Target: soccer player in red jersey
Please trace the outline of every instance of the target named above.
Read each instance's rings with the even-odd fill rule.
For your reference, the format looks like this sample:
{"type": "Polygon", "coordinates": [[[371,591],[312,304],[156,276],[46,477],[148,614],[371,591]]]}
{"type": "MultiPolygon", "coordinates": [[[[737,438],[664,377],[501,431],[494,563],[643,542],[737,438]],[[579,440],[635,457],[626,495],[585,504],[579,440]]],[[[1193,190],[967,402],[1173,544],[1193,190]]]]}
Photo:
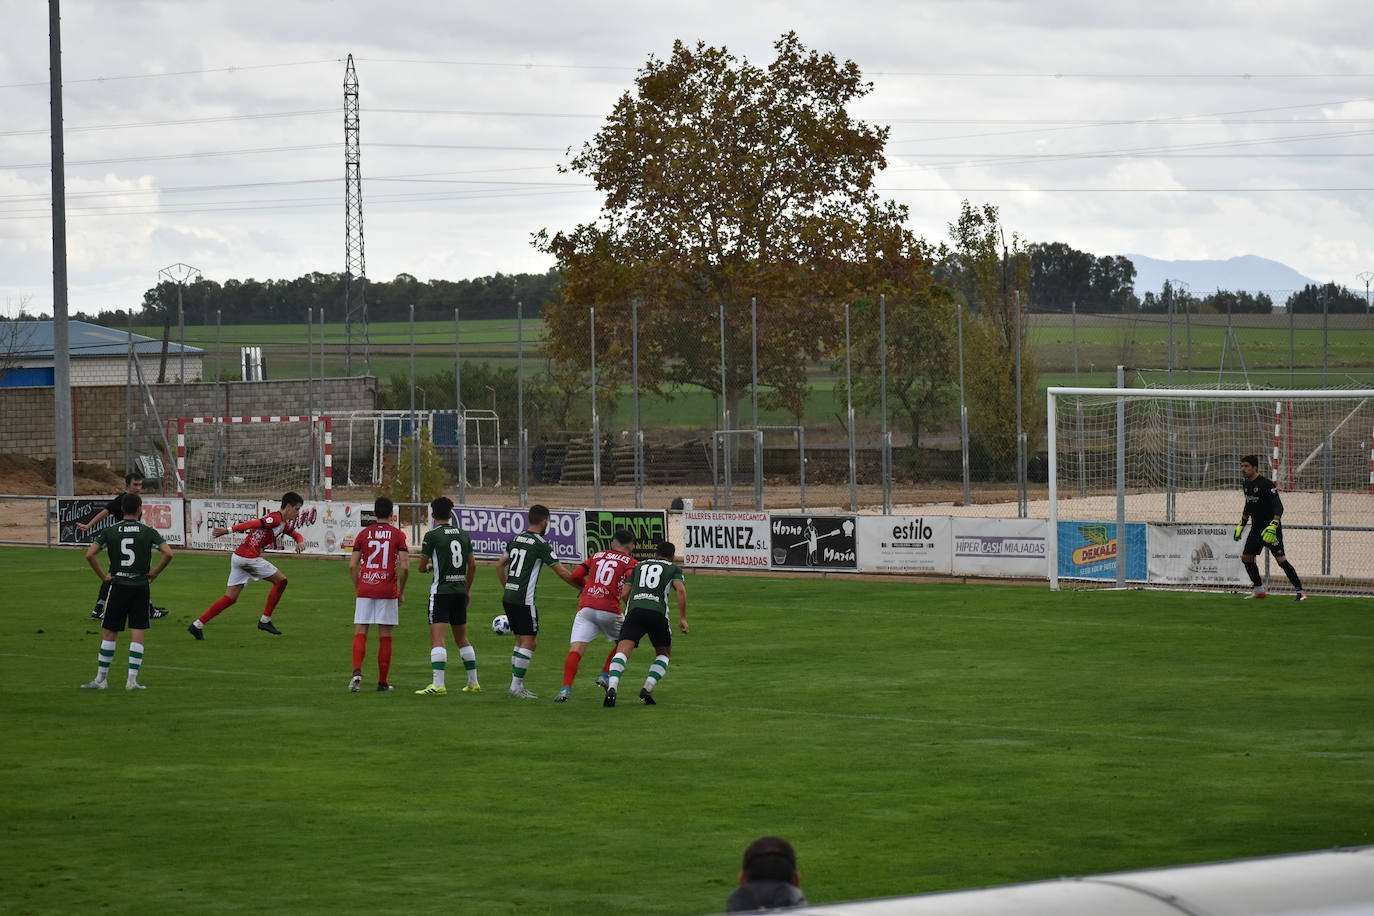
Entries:
{"type": "Polygon", "coordinates": [[[601,635],[613,644],[596,683],[604,688],[608,684],[609,666],[615,654],[614,645],[618,637],[621,621],[620,590],[637,562],[629,553],[636,541],[630,530],[621,527],[614,533],[610,549],[597,552],[572,570],[572,580],[583,587],[579,597],[579,608],[572,625],[569,654],[565,657],[563,683],[554,702],[567,702],[581,661],[588,644],[601,635]]]}
{"type": "Polygon", "coordinates": [[[371,625],[376,624],[379,630],[377,691],[393,690],[388,679],[392,653],[392,631],[399,621],[399,609],[408,575],[408,552],[405,533],[395,526],[394,506],[391,498],[378,497],[374,506],[376,521],[362,530],[354,539],[349,561],[349,571],[356,588],[355,631],[352,654],[353,670],[348,686],[349,692],[359,692],[362,679],[362,666],[366,653],[367,634],[371,625]]]}
{"type": "Polygon", "coordinates": [[[231,532],[247,534],[231,556],[231,570],[224,595],[217,600],[188,627],[188,632],[197,640],[204,640],[204,625],[236,602],[244,585],[256,578],[273,583],[257,628],[272,635],[282,635],[272,620],[273,613],[288,584],[288,579],[271,563],[261,556],[263,550],[278,545],[282,536],[291,536],[295,541],[298,554],[304,547],[304,537],[294,527],[303,505],[303,497],[292,491],[283,495],[280,509],[260,518],[239,523],[230,528],[217,527],[211,530],[212,537],[220,537],[231,532]]]}

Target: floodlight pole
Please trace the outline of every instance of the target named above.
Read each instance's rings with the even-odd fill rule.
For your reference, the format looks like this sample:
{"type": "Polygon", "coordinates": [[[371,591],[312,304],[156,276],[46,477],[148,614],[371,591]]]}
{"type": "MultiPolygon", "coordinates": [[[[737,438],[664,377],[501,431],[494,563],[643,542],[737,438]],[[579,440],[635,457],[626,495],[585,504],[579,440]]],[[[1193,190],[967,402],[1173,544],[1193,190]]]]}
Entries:
{"type": "Polygon", "coordinates": [[[203,277],[198,268],[179,262],[158,270],[158,281],[165,280],[176,284],[178,293],[177,304],[177,315],[179,346],[178,363],[178,417],[186,417],[185,400],[185,345],[183,296],[185,283],[192,278],[198,281],[203,277]]]}
{"type": "Polygon", "coordinates": [[[68,320],[64,137],[63,132],[60,19],[60,0],[49,0],[50,122],[51,148],[51,199],[53,234],[52,258],[53,281],[55,491],[57,496],[74,496],[73,444],[73,423],[70,378],[70,341],[68,320]]]}

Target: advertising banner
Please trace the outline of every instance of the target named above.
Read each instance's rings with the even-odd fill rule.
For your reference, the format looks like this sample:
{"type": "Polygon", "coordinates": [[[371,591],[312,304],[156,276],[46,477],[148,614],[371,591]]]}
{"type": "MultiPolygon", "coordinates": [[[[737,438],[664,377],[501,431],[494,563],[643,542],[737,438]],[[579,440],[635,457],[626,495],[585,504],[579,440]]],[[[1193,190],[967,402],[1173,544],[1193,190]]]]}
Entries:
{"type": "Polygon", "coordinates": [[[1058,576],[1065,578],[1116,580],[1117,576],[1117,564],[1124,555],[1126,581],[1145,581],[1147,572],[1146,525],[1142,523],[1127,523],[1124,550],[1117,534],[1116,523],[1097,522],[1061,521],[1058,525],[1058,576]]]}
{"type": "Polygon", "coordinates": [[[703,511],[691,511],[683,513],[684,541],[680,548],[686,566],[745,569],[767,569],[770,565],[769,515],[763,512],[703,511]]]}
{"type": "Polygon", "coordinates": [[[952,573],[952,526],[950,517],[918,516],[856,516],[857,534],[858,568],[863,571],[952,573]]]}
{"type": "Polygon", "coordinates": [[[1015,519],[956,517],[952,519],[953,543],[952,572],[959,575],[1048,577],[1048,522],[1043,519],[1015,519]]]}
{"type": "MultiPolygon", "coordinates": [[[[475,557],[490,559],[504,557],[505,545],[510,539],[528,528],[527,510],[522,508],[466,506],[457,506],[454,511],[458,526],[470,535],[475,557]]],[[[563,562],[578,562],[582,559],[583,525],[582,512],[575,510],[551,510],[550,523],[545,536],[554,549],[555,555],[563,562]]]]}
{"type": "Polygon", "coordinates": [[[242,536],[231,533],[218,538],[212,537],[211,532],[216,527],[232,528],[233,525],[259,517],[258,502],[253,500],[191,499],[190,504],[190,548],[229,551],[236,548],[242,536]]]}
{"type": "MultiPolygon", "coordinates": [[[[82,532],[75,527],[78,522],[87,522],[102,510],[109,501],[109,497],[92,498],[58,499],[59,544],[88,544],[97,532],[121,519],[107,516],[93,530],[82,532]]],[[[185,546],[185,527],[184,502],[181,498],[169,498],[143,497],[141,521],[159,531],[166,542],[174,546],[185,546]]]]}
{"type": "Polygon", "coordinates": [[[1148,563],[1148,579],[1151,583],[1249,586],[1249,581],[1240,562],[1242,543],[1232,540],[1232,526],[1227,524],[1151,525],[1147,533],[1148,563]]]}
{"type": "Polygon", "coordinates": [[[770,542],[772,567],[776,569],[857,570],[855,533],[856,527],[853,516],[789,515],[771,514],[770,519],[770,542]]]}
{"type": "Polygon", "coordinates": [[[614,532],[619,528],[626,528],[636,539],[636,546],[630,553],[638,560],[650,559],[655,556],[658,543],[668,540],[666,514],[663,510],[617,509],[586,509],[584,513],[585,524],[586,556],[590,556],[600,550],[609,549],[614,532]]]}
{"type": "MultiPolygon", "coordinates": [[[[353,536],[364,527],[375,522],[373,503],[339,502],[322,502],[307,500],[302,507],[295,526],[305,539],[301,553],[317,555],[338,555],[351,549],[353,536]]],[[[258,502],[256,512],[258,518],[280,509],[280,500],[264,500],[258,502]]],[[[294,538],[283,537],[278,544],[267,550],[284,553],[296,553],[294,538]]],[[[221,540],[232,541],[232,546],[237,546],[243,535],[227,535],[221,540]]]]}

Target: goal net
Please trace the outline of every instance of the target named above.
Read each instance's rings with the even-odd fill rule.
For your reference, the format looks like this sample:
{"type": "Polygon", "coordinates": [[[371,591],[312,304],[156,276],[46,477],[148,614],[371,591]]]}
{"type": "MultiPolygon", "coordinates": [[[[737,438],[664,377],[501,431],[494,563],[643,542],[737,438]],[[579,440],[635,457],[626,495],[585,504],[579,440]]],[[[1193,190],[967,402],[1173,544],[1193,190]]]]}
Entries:
{"type": "MultiPolygon", "coordinates": [[[[1374,390],[1232,390],[1053,388],[1048,391],[1049,551],[1051,586],[1092,584],[1164,587],[1243,588],[1249,585],[1232,532],[1244,506],[1238,463],[1244,455],[1258,455],[1261,473],[1278,484],[1284,506],[1283,523],[1285,551],[1310,593],[1374,596],[1374,390]]],[[[1290,589],[1286,578],[1265,550],[1260,569],[1273,590],[1290,589]]]]}
{"type": "Polygon", "coordinates": [[[178,492],[183,497],[225,496],[275,499],[291,489],[310,499],[332,499],[332,418],[317,416],[264,416],[260,417],[201,417],[176,419],[168,422],[175,430],[176,463],[178,492]]]}

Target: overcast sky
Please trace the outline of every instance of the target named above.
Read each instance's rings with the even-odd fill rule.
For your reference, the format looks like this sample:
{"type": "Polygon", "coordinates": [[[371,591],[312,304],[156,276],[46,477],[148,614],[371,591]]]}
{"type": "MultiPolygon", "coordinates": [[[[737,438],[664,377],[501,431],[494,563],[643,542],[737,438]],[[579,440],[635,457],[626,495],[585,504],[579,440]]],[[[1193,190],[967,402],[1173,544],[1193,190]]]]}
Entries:
{"type": "MultiPolygon", "coordinates": [[[[162,267],[182,261],[214,279],[277,278],[344,269],[342,59],[355,55],[361,88],[367,274],[377,280],[405,272],[427,279],[545,270],[552,262],[528,244],[532,231],[570,227],[593,218],[601,201],[579,176],[557,173],[567,148],[587,140],[648,55],[666,56],[674,39],[722,45],[760,65],[771,59],[771,42],[790,28],[808,45],[855,61],[875,85],[855,114],[893,128],[881,192],[909,205],[913,230],[943,240],[963,198],[1000,206],[1006,226],[1029,241],[1062,241],[1098,254],[1135,252],[1165,259],[1223,258],[1250,253],[1284,262],[1312,278],[1364,288],[1355,275],[1374,268],[1371,206],[1374,202],[1374,5],[1360,0],[1317,2],[852,2],[544,3],[334,2],[64,0],[62,26],[71,311],[136,306],[162,267]]],[[[10,315],[27,299],[30,311],[51,311],[51,223],[49,218],[47,4],[41,0],[1,0],[0,11],[0,303],[10,315]]]]}

